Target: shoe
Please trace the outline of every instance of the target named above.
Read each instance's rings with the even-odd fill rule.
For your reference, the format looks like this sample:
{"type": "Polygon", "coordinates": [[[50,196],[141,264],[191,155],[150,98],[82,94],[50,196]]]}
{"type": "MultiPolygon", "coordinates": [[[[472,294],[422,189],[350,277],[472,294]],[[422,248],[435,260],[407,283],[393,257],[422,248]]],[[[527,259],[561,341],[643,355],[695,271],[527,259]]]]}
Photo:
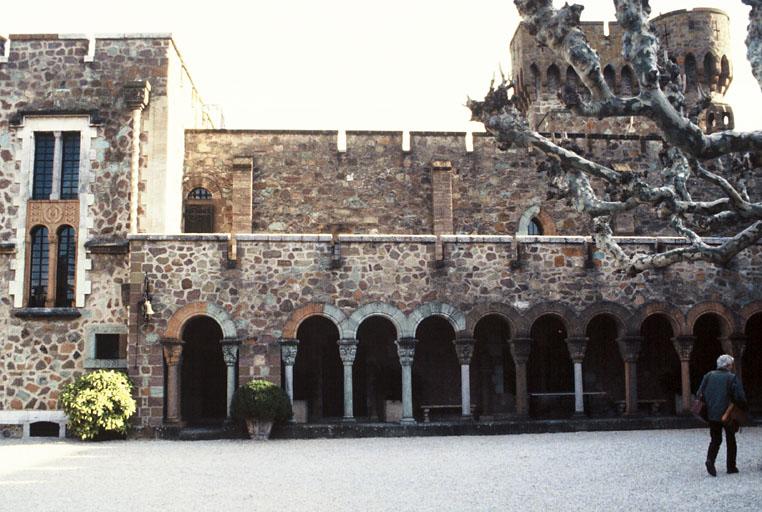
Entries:
{"type": "Polygon", "coordinates": [[[711,476],[716,477],[717,474],[714,463],[710,461],[706,461],[705,465],[707,470],[707,471],[711,476]]]}
{"type": "Polygon", "coordinates": [[[738,468],[734,466],[727,469],[727,473],[730,474],[734,474],[739,473],[739,472],[738,468]]]}

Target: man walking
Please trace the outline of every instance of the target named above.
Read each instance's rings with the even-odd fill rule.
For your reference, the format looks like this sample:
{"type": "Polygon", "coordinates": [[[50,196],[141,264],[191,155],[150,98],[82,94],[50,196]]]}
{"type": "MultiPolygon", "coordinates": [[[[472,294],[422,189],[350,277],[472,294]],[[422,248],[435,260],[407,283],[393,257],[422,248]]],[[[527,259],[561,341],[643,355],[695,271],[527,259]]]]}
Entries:
{"type": "Polygon", "coordinates": [[[737,449],[735,435],[735,427],[731,424],[723,425],[722,420],[723,415],[731,402],[741,408],[746,409],[746,397],[741,383],[733,372],[734,364],[734,358],[726,354],[720,356],[717,360],[717,370],[708,372],[703,378],[697,394],[705,402],[710,433],[710,441],[705,465],[708,472],[712,477],[716,476],[715,460],[722,442],[722,432],[724,428],[727,445],[727,454],[726,461],[728,474],[738,473],[736,462],[737,449]]]}

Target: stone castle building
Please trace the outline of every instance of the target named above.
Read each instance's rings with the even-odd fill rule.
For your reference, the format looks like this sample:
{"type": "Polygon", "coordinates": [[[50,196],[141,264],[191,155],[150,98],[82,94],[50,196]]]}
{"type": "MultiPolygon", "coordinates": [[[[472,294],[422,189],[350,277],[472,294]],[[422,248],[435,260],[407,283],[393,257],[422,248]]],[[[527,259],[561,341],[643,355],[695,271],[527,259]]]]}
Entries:
{"type": "MultiPolygon", "coordinates": [[[[117,35],[94,38],[47,34],[0,38],[0,352],[0,430],[5,435],[33,435],[64,419],[57,399],[61,386],[94,368],[121,368],[133,379],[138,406],[135,428],[148,435],[187,425],[223,421],[233,388],[254,377],[280,383],[293,398],[297,422],[376,421],[408,423],[476,416],[484,419],[652,414],[670,415],[682,410],[700,378],[722,351],[738,356],[750,399],[762,403],[762,249],[750,248],[725,268],[703,263],[682,264],[630,278],[619,271],[591,244],[589,220],[561,201],[546,200],[547,184],[535,168],[543,155],[522,149],[500,152],[492,139],[480,133],[229,130],[216,128],[170,35],[117,35]]],[[[510,44],[516,90],[532,124],[540,131],[570,138],[596,158],[628,170],[654,167],[663,144],[652,124],[639,119],[590,120],[571,117],[555,98],[559,86],[577,77],[531,38],[522,24],[510,44]]],[[[670,57],[683,69],[689,98],[695,100],[699,88],[712,93],[714,103],[700,118],[707,131],[732,126],[734,116],[722,98],[732,79],[728,16],[712,8],[668,13],[654,20],[670,57]]],[[[583,26],[606,64],[605,76],[621,94],[636,92],[637,82],[619,57],[619,27],[588,23],[583,26]]],[[[615,222],[623,243],[643,251],[681,243],[640,211],[615,222]]]]}

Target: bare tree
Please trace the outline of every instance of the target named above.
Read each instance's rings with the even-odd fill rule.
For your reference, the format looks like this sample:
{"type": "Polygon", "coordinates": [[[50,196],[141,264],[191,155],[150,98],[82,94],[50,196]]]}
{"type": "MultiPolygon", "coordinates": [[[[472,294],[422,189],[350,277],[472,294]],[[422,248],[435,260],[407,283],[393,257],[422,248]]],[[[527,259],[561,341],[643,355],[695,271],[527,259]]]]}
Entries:
{"type": "MultiPolygon", "coordinates": [[[[551,0],[513,0],[526,26],[539,43],[553,50],[572,66],[589,93],[582,95],[574,88],[565,86],[559,94],[561,100],[575,115],[598,118],[625,116],[646,116],[661,130],[665,148],[649,180],[635,172],[618,171],[583,157],[579,148],[568,142],[558,144],[530,128],[510,91],[514,85],[504,78],[498,86],[492,85],[483,101],[467,101],[474,120],[482,122],[503,151],[511,146],[534,147],[549,157],[541,165],[541,172],[547,172],[550,194],[568,199],[580,211],[588,213],[593,219],[595,244],[632,275],[648,269],[665,267],[680,261],[704,260],[724,265],[740,252],[762,238],[762,203],[751,198],[747,187],[754,165],[752,156],[762,154],[762,130],[743,133],[727,130],[706,135],[697,124],[698,113],[708,105],[708,97],[701,100],[691,109],[685,109],[684,81],[679,69],[659,48],[659,41],[649,21],[650,9],[648,0],[614,0],[617,19],[623,31],[622,56],[633,68],[639,84],[639,93],[633,97],[620,97],[614,94],[604,78],[599,58],[580,28],[580,16],[583,6],[574,4],[555,9],[551,0]],[[686,243],[666,251],[654,253],[636,253],[625,251],[614,236],[611,224],[613,215],[633,210],[643,205],[669,225],[686,243]],[[713,200],[695,200],[691,194],[691,184],[707,184],[719,192],[713,200]],[[713,234],[726,232],[732,226],[734,234],[719,241],[706,239],[713,234]],[[653,174],[658,174],[658,183],[654,184],[653,174]]],[[[746,43],[754,74],[762,88],[762,0],[741,0],[751,7],[749,31],[746,43]]]]}

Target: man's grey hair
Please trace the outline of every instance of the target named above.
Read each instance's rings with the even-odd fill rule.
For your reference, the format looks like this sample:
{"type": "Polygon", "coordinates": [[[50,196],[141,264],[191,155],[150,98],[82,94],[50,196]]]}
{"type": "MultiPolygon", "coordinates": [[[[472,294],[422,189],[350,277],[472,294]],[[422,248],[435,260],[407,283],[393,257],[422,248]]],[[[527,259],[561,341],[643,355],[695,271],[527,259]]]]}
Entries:
{"type": "Polygon", "coordinates": [[[716,362],[717,369],[730,369],[734,362],[734,358],[728,354],[724,354],[719,356],[716,362]]]}

